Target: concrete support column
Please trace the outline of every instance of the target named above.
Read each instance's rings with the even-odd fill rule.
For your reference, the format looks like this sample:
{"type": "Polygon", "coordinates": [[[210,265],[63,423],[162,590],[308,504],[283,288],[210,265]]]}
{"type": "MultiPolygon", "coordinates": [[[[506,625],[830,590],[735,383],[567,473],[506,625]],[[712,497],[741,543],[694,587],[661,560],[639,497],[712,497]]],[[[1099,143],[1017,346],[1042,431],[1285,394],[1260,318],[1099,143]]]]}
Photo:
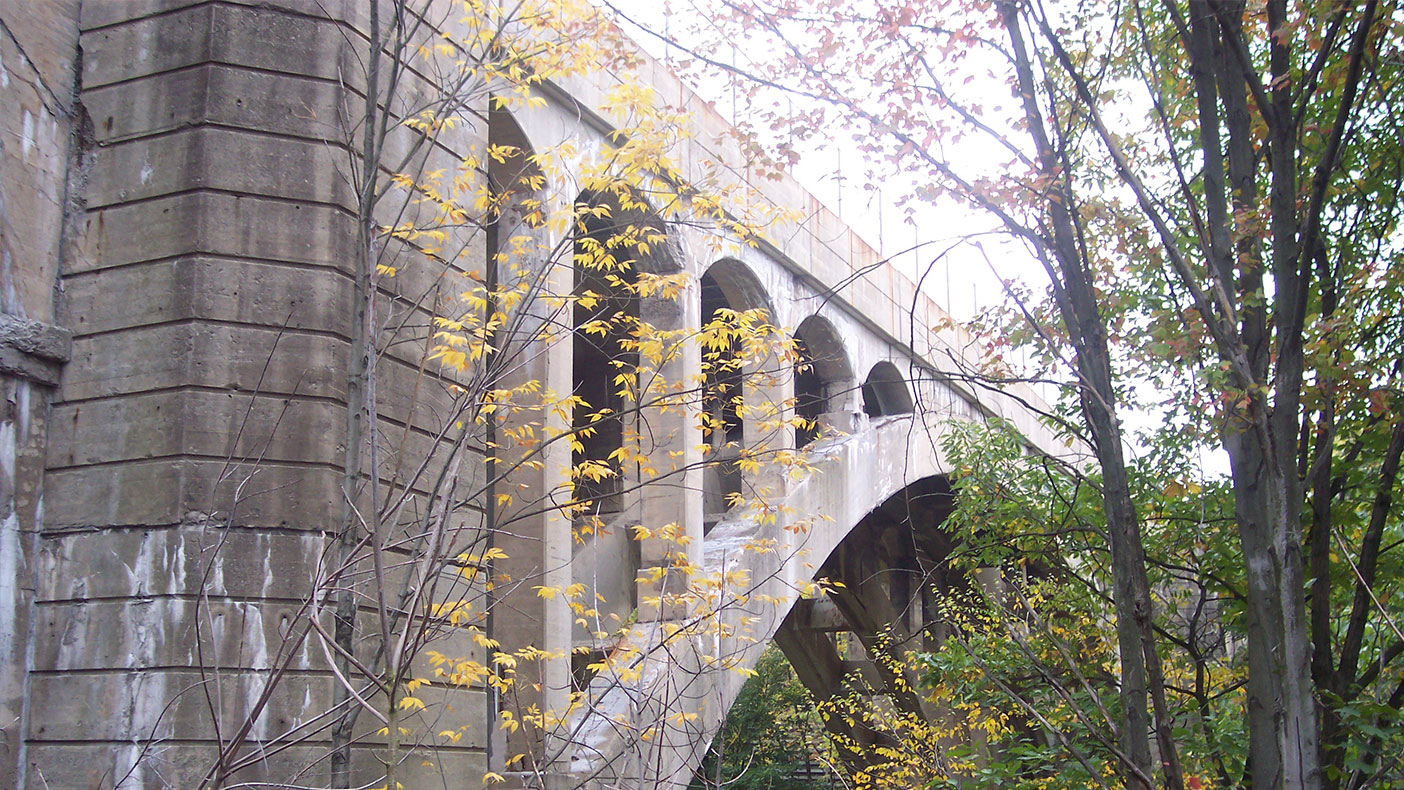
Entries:
{"type": "Polygon", "coordinates": [[[57,327],[0,313],[0,715],[7,724],[0,733],[3,755],[0,759],[0,786],[23,787],[27,746],[23,733],[30,714],[27,696],[30,656],[28,648],[33,638],[36,573],[36,539],[44,521],[44,443],[53,379],[46,375],[68,358],[68,333],[57,327]]]}
{"type": "MultiPolygon", "coordinates": [[[[248,749],[309,721],[327,706],[332,684],[294,628],[336,515],[350,285],[345,269],[354,235],[338,125],[346,80],[357,72],[345,47],[347,27],[301,3],[130,2],[89,2],[82,6],[81,144],[92,148],[83,191],[87,212],[74,227],[75,249],[63,264],[61,321],[74,331],[73,355],[52,409],[47,457],[47,513],[43,526],[27,727],[27,787],[189,787],[203,779],[221,744],[249,718],[248,749]],[[286,667],[279,691],[257,716],[253,711],[273,667],[286,667]]],[[[314,783],[327,745],[314,735],[309,743],[253,765],[237,778],[300,777],[314,783]]]]}
{"type": "Polygon", "coordinates": [[[57,0],[43,4],[0,2],[0,190],[0,787],[26,786],[29,661],[34,628],[38,533],[44,522],[45,497],[44,448],[51,395],[71,351],[70,334],[56,323],[55,302],[58,271],[69,244],[66,232],[76,209],[69,192],[70,161],[83,157],[75,145],[73,89],[78,35],[77,0],[57,0]]]}
{"type": "MultiPolygon", "coordinates": [[[[543,676],[543,706],[555,716],[565,716],[572,689],[571,667],[573,615],[565,594],[544,601],[540,629],[543,649],[554,656],[547,664],[543,676]]],[[[560,511],[554,509],[546,512],[542,543],[544,575],[543,584],[563,590],[574,582],[572,563],[574,544],[571,519],[560,511]]],[[[547,351],[547,391],[563,393],[571,391],[573,370],[571,342],[554,342],[547,351]]],[[[544,490],[556,492],[563,502],[572,464],[572,452],[568,443],[557,442],[546,450],[544,490]]],[[[549,285],[552,293],[570,293],[573,282],[571,268],[553,265],[549,285]]],[[[554,433],[570,431],[570,417],[558,414],[549,418],[547,428],[554,433]]],[[[553,760],[559,760],[563,751],[562,745],[548,739],[547,748],[553,760]]],[[[545,767],[554,773],[558,767],[554,764],[545,767]]]]}
{"type": "MultiPolygon", "coordinates": [[[[526,713],[545,714],[545,731],[539,721],[500,737],[501,748],[494,752],[492,770],[507,771],[506,761],[525,754],[510,767],[526,785],[555,770],[553,762],[563,751],[551,720],[564,715],[570,701],[574,618],[566,589],[573,583],[572,562],[575,544],[571,517],[558,508],[568,503],[572,452],[569,442],[548,440],[572,430],[569,412],[525,412],[516,419],[530,423],[532,437],[549,442],[543,446],[515,444],[501,435],[509,427],[524,427],[506,418],[494,453],[506,467],[525,457],[532,461],[506,477],[495,490],[514,499],[499,508],[493,536],[494,545],[508,555],[496,563],[492,635],[508,653],[530,646],[550,657],[518,662],[514,687],[502,698],[499,709],[520,721],[526,713]]],[[[518,338],[504,338],[505,354],[523,361],[494,386],[509,388],[535,380],[543,392],[560,397],[572,391],[573,349],[568,331],[556,329],[572,309],[542,298],[519,307],[529,314],[518,338]],[[539,329],[551,335],[544,340],[537,335],[539,329]]],[[[572,292],[572,270],[547,254],[562,243],[546,229],[517,229],[513,232],[533,236],[542,257],[532,277],[541,277],[539,292],[554,295],[572,292]]],[[[569,212],[568,205],[549,205],[549,211],[569,212]]]]}
{"type": "MultiPolygon", "coordinates": [[[[674,524],[679,539],[647,538],[640,540],[640,567],[638,585],[638,621],[679,620],[690,615],[686,603],[675,598],[686,593],[692,577],[679,563],[701,564],[703,549],[703,491],[697,397],[686,394],[669,398],[671,389],[689,390],[701,367],[701,349],[690,338],[678,337],[675,355],[657,370],[657,386],[644,397],[667,399],[667,405],[645,409],[640,417],[640,448],[655,472],[652,478],[645,474],[639,497],[639,524],[654,532],[674,524]]],[[[676,300],[650,299],[642,307],[643,320],[660,330],[671,331],[699,325],[697,299],[682,297],[676,300]]]]}

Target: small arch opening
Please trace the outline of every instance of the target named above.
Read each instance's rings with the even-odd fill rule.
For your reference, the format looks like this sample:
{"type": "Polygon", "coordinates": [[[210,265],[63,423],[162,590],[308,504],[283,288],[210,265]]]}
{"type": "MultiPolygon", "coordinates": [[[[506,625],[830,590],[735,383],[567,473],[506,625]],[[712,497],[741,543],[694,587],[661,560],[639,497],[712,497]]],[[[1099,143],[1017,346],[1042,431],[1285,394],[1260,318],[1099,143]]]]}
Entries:
{"type": "Polygon", "coordinates": [[[871,418],[876,418],[913,412],[914,407],[912,397],[905,381],[899,370],[891,362],[883,361],[874,365],[862,387],[863,411],[871,418]]]}
{"type": "MultiPolygon", "coordinates": [[[[710,462],[704,474],[704,530],[710,530],[741,492],[741,475],[735,461],[745,442],[744,424],[741,416],[744,378],[737,352],[729,343],[718,343],[703,351],[702,432],[703,442],[709,449],[710,462]]],[[[704,327],[724,320],[725,311],[735,309],[710,270],[701,277],[701,317],[704,327]]]]}
{"type": "MultiPolygon", "coordinates": [[[[543,243],[545,217],[542,209],[544,176],[534,159],[534,150],[524,131],[508,111],[495,107],[489,112],[488,143],[499,154],[486,162],[487,200],[483,230],[487,257],[482,285],[491,311],[496,312],[501,305],[501,318],[495,333],[488,340],[495,350],[492,357],[498,360],[510,359],[530,340],[539,321],[530,302],[504,302],[503,295],[517,289],[533,291],[549,273],[549,267],[542,266],[536,252],[543,243]]],[[[494,374],[510,376],[509,367],[491,362],[488,367],[494,374]]]]}
{"type": "Polygon", "coordinates": [[[584,472],[575,478],[576,500],[588,503],[589,513],[618,513],[624,506],[625,469],[615,454],[624,446],[633,404],[639,356],[630,341],[640,323],[640,301],[634,286],[639,272],[649,268],[650,251],[667,248],[661,222],[639,208],[637,200],[621,200],[617,195],[586,191],[575,202],[573,313],[573,393],[583,401],[573,408],[573,424],[579,444],[573,451],[573,465],[584,472]]]}
{"type": "Polygon", "coordinates": [[[817,440],[821,432],[820,418],[827,410],[827,399],[823,380],[814,365],[813,355],[808,346],[802,338],[797,338],[796,343],[796,359],[794,381],[795,396],[794,407],[796,417],[804,422],[796,427],[796,448],[802,448],[817,440]]]}
{"type": "Polygon", "coordinates": [[[810,316],[801,323],[796,331],[796,355],[794,379],[794,408],[796,416],[805,422],[796,428],[796,448],[803,448],[817,439],[826,427],[823,423],[825,415],[839,410],[844,405],[838,401],[851,384],[852,372],[839,334],[828,321],[817,316],[810,316]]]}
{"type": "Polygon", "coordinates": [[[736,335],[726,331],[728,311],[735,312],[758,309],[769,313],[769,304],[763,287],[753,273],[740,261],[728,258],[717,261],[700,277],[701,295],[700,320],[711,336],[705,339],[703,352],[702,425],[703,442],[709,448],[707,465],[703,472],[704,533],[710,530],[742,494],[744,479],[737,462],[748,442],[745,414],[746,363],[736,335]]]}

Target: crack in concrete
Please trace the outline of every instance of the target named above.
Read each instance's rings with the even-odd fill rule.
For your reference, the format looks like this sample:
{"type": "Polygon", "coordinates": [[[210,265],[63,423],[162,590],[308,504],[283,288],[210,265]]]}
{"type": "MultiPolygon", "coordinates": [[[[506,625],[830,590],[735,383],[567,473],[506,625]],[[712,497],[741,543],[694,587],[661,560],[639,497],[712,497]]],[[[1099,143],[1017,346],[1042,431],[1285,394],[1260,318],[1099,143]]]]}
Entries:
{"type": "Polygon", "coordinates": [[[69,111],[64,105],[57,94],[47,83],[37,65],[28,55],[23,45],[2,18],[0,18],[0,29],[12,43],[30,72],[34,75],[33,81],[40,94],[46,110],[56,117],[63,117],[69,115],[69,111]]]}

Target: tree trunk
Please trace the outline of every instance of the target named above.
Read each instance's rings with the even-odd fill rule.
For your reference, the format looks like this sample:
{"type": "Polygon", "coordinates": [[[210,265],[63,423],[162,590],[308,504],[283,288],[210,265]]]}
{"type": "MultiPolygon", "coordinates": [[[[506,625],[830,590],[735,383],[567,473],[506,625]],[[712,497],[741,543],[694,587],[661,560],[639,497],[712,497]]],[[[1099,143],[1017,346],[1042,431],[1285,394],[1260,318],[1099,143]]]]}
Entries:
{"type": "Polygon", "coordinates": [[[1177,751],[1171,732],[1153,626],[1153,613],[1140,525],[1131,496],[1116,403],[1106,324],[1098,306],[1092,272],[1080,247],[1072,188],[1065,181],[1069,163],[1059,158],[1037,102],[1032,63],[1020,29],[1017,6],[1004,2],[999,9],[1011,42],[1025,118],[1039,153],[1040,170],[1050,186],[1045,203],[1052,236],[1044,245],[1043,253],[1061,317],[1074,347],[1084,417],[1090,429],[1102,474],[1102,494],[1112,557],[1113,591],[1118,646],[1121,662],[1121,716],[1119,737],[1127,787],[1150,789],[1154,784],[1155,769],[1150,743],[1151,722],[1147,704],[1148,693],[1156,700],[1158,744],[1167,787],[1177,790],[1183,786],[1177,751]]]}
{"type": "MultiPolygon", "coordinates": [[[[354,683],[355,670],[349,657],[354,653],[357,640],[356,630],[357,596],[348,586],[359,537],[357,506],[363,470],[363,450],[365,423],[376,416],[367,414],[366,389],[370,364],[369,335],[373,328],[367,325],[367,303],[375,297],[371,290],[371,269],[373,265],[373,217],[378,171],[378,148],[376,144],[381,36],[378,1],[370,4],[368,64],[359,190],[351,347],[348,361],[345,454],[341,487],[343,510],[336,572],[342,577],[337,581],[333,638],[338,649],[337,664],[344,683],[354,683]]],[[[351,743],[357,710],[351,689],[338,684],[332,693],[336,719],[331,727],[330,786],[337,789],[353,787],[351,743]]],[[[373,470],[368,484],[375,485],[377,476],[373,470]]]]}

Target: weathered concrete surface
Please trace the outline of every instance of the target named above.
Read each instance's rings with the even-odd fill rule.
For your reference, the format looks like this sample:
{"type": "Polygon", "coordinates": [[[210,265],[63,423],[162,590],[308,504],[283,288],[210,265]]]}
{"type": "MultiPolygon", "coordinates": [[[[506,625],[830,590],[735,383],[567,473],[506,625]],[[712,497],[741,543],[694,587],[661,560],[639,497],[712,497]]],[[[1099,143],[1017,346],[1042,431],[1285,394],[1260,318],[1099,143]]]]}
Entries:
{"type": "Polygon", "coordinates": [[[73,601],[172,598],[184,595],[194,586],[204,595],[239,600],[304,600],[313,587],[313,579],[296,574],[325,547],[323,539],[318,533],[251,529],[224,530],[206,521],[159,529],[135,529],[124,531],[120,537],[98,544],[90,539],[91,531],[75,531],[52,535],[44,542],[39,564],[37,595],[45,601],[73,601]],[[65,566],[87,568],[86,575],[65,577],[58,572],[65,566]]]}
{"type": "MultiPolygon", "coordinates": [[[[192,744],[173,749],[169,745],[140,743],[39,743],[29,746],[35,763],[44,766],[41,771],[49,788],[198,788],[216,757],[214,747],[192,744]]],[[[248,767],[239,775],[251,788],[324,787],[326,743],[315,741],[275,753],[248,749],[248,767]]],[[[480,778],[485,771],[481,749],[439,749],[432,755],[414,752],[407,762],[413,773],[433,782],[432,787],[462,787],[462,777],[480,778]]],[[[352,749],[358,766],[377,765],[377,749],[370,744],[352,749]]],[[[373,787],[379,772],[368,767],[353,774],[353,787],[373,787]]]]}
{"type": "MultiPolygon", "coordinates": [[[[253,758],[237,779],[318,785],[325,778],[326,732],[318,728],[334,687],[323,653],[295,627],[328,571],[328,539],[340,518],[355,229],[349,181],[365,0],[0,0],[0,248],[0,648],[0,787],[193,787],[211,765],[218,737],[250,713],[274,668],[286,665],[287,683],[252,725],[244,747],[253,758]],[[310,737],[305,746],[260,756],[289,731],[310,737]]],[[[696,132],[678,153],[694,174],[716,165],[807,214],[760,249],[735,248],[717,273],[771,310],[776,324],[798,327],[821,301],[844,374],[825,381],[831,400],[824,420],[855,435],[828,447],[819,477],[787,484],[778,495],[815,520],[803,546],[817,563],[887,488],[939,469],[926,434],[903,434],[902,420],[872,426],[861,413],[860,384],[876,363],[898,363],[930,422],[1003,413],[1033,431],[1029,413],[1001,395],[983,401],[944,374],[951,356],[969,362],[960,333],[927,333],[944,314],[890,268],[853,278],[880,257],[791,181],[754,182],[719,115],[646,58],[643,72],[665,97],[693,110],[696,132]]],[[[614,608],[622,618],[655,587],[633,579],[634,569],[664,562],[662,543],[613,540],[572,555],[571,523],[540,503],[568,483],[569,447],[549,447],[540,469],[523,469],[504,483],[519,502],[499,509],[498,545],[509,550],[496,625],[505,645],[570,651],[573,619],[562,598],[542,599],[531,588],[583,582],[630,602],[614,608]]],[[[482,234],[468,239],[463,261],[405,270],[379,287],[376,314],[400,333],[379,367],[379,450],[439,464],[445,453],[439,429],[457,419],[451,382],[423,363],[431,315],[406,303],[423,297],[443,307],[457,296],[454,272],[477,267],[487,252],[482,234]]],[[[652,661],[643,688],[676,687],[683,708],[700,714],[653,764],[658,783],[682,782],[739,686],[739,675],[701,670],[705,645],[691,644],[668,661],[652,661]]],[[[414,714],[418,734],[463,728],[463,740],[412,756],[417,778],[441,787],[462,784],[487,768],[484,693],[430,686],[420,692],[435,713],[414,714]]],[[[739,542],[764,534],[798,551],[798,537],[734,518],[703,539],[702,480],[692,471],[632,497],[625,520],[683,524],[713,570],[738,569],[739,542]]],[[[552,87],[553,104],[518,112],[506,140],[546,148],[563,141],[590,152],[608,144],[597,101],[614,74],[552,87]]],[[[528,352],[508,383],[539,380],[558,393],[573,389],[570,342],[528,352]]],[[[671,264],[698,277],[720,258],[714,232],[691,226],[670,238],[671,264]]],[[[564,661],[522,669],[523,697],[562,709],[572,681],[564,661]]],[[[690,423],[677,415],[647,415],[656,442],[683,466],[701,460],[690,423]]],[[[411,160],[409,166],[448,167],[492,133],[470,122],[411,160]]],[[[746,559],[769,595],[785,596],[812,572],[802,559],[746,559]]],[[[635,748],[598,717],[580,723],[580,736],[601,753],[623,755],[635,748]]],[[[644,305],[648,317],[694,327],[701,317],[695,288],[680,304],[644,305]]],[[[426,70],[405,82],[404,107],[434,93],[426,70]]],[[[411,535],[425,487],[418,481],[395,536],[411,535]]],[[[438,644],[446,653],[483,659],[482,648],[459,635],[438,644]]],[[[568,205],[578,188],[570,174],[556,177],[553,205],[568,205]]],[[[460,492],[483,486],[482,463],[460,471],[460,492]]],[[[693,348],[667,373],[681,380],[701,365],[693,348]]],[[[387,142],[389,159],[410,149],[414,134],[401,130],[387,142]]],[[[375,779],[376,753],[358,749],[359,776],[375,779]]],[[[547,289],[569,292],[570,268],[555,266],[547,289]]],[[[784,611],[750,626],[757,641],[772,634],[784,611]]],[[[453,520],[471,535],[482,514],[466,506],[453,520]]],[[[748,392],[749,396],[784,400],[788,384],[748,392]]],[[[435,4],[436,24],[453,25],[446,0],[435,4]]],[[[541,230],[539,242],[570,243],[559,231],[541,230]]],[[[618,690],[596,702],[620,713],[618,690]]],[[[378,724],[364,716],[357,731],[370,737],[378,724]]],[[[563,759],[595,764],[588,748],[563,759]]],[[[534,305],[533,321],[561,319],[534,305]]],[[[737,644],[745,662],[759,648],[737,644]]]]}
{"type": "Polygon", "coordinates": [[[62,365],[71,357],[71,334],[66,330],[49,324],[0,313],[0,375],[29,380],[50,387],[57,385],[62,365]]]}
{"type": "MultiPolygon", "coordinates": [[[[331,685],[322,656],[298,632],[337,507],[341,433],[344,421],[347,290],[348,190],[325,143],[328,121],[311,115],[339,95],[334,80],[344,49],[326,22],[252,5],[134,2],[84,3],[80,100],[92,106],[93,153],[82,192],[87,208],[61,272],[69,297],[57,315],[73,332],[72,357],[54,408],[46,451],[51,504],[45,521],[30,674],[26,787],[193,787],[209,768],[217,734],[230,734],[254,707],[273,669],[286,667],[279,691],[253,723],[247,739],[266,742],[324,712],[331,685]]],[[[303,777],[312,783],[325,748],[313,745],[252,766],[240,778],[303,777]]]]}
{"type": "Polygon", "coordinates": [[[52,323],[54,312],[53,288],[58,270],[67,187],[77,31],[77,0],[64,0],[38,5],[20,0],[0,1],[0,127],[0,299],[0,312],[52,323]]]}
{"type": "Polygon", "coordinates": [[[65,220],[71,213],[69,187],[75,56],[78,35],[77,0],[61,0],[37,5],[19,0],[0,0],[0,787],[19,786],[27,748],[23,736],[28,703],[27,669],[32,638],[36,572],[36,536],[44,521],[44,444],[50,395],[71,352],[69,333],[54,324],[57,277],[65,245],[65,220]]]}
{"type": "Polygon", "coordinates": [[[33,639],[32,607],[35,594],[35,545],[37,529],[43,522],[44,498],[43,439],[48,395],[47,388],[29,380],[0,375],[0,786],[16,786],[24,753],[23,724],[26,713],[28,648],[33,639]]]}
{"type": "MultiPolygon", "coordinates": [[[[60,320],[72,331],[71,356],[43,445],[51,503],[43,528],[34,637],[28,695],[34,713],[11,730],[28,734],[25,787],[193,787],[212,763],[214,744],[254,708],[263,682],[280,666],[289,674],[247,736],[250,746],[310,735],[306,745],[250,765],[238,779],[322,782],[325,776],[326,718],[333,683],[322,651],[296,631],[327,572],[328,534],[340,521],[354,232],[348,150],[360,67],[355,48],[367,5],[357,0],[260,2],[192,0],[124,0],[81,4],[81,101],[90,116],[91,156],[85,160],[71,253],[63,258],[60,320]]],[[[395,346],[382,362],[380,435],[385,449],[434,462],[446,453],[438,428],[453,415],[454,398],[446,383],[422,370],[423,340],[395,346]]],[[[481,775],[485,704],[480,691],[426,689],[437,719],[411,722],[422,734],[463,727],[466,737],[431,754],[411,751],[410,777],[481,775]]],[[[396,315],[398,293],[433,294],[434,273],[414,273],[384,284],[377,307],[408,335],[427,337],[430,317],[420,311],[396,315]]],[[[459,483],[468,490],[481,486],[482,465],[470,463],[459,483]]],[[[366,781],[376,776],[374,750],[357,748],[366,781]]],[[[76,53],[80,10],[64,6],[76,53]]],[[[366,716],[359,723],[362,741],[379,726],[366,716]]],[[[471,146],[477,133],[468,128],[453,142],[471,146]]],[[[450,653],[472,656],[477,646],[454,644],[450,653]]]]}

